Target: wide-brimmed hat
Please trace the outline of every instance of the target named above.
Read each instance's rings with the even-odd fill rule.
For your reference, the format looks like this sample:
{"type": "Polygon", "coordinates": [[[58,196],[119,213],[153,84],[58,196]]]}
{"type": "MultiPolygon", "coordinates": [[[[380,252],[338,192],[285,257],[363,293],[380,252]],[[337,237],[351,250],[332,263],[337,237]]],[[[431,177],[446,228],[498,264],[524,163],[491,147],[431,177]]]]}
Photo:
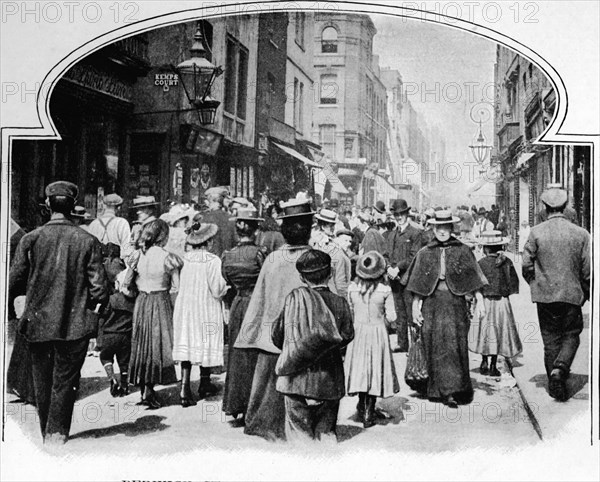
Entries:
{"type": "Polygon", "coordinates": [[[122,204],[123,202],[123,198],[117,194],[116,193],[112,193],[105,196],[104,197],[103,201],[106,206],[117,206],[122,204]]]}
{"type": "Polygon", "coordinates": [[[310,200],[305,199],[291,199],[287,202],[282,204],[283,214],[278,217],[283,218],[289,218],[299,216],[311,216],[316,213],[311,208],[310,200]]]}
{"type": "Polygon", "coordinates": [[[327,209],[324,208],[319,211],[319,213],[315,215],[315,218],[321,221],[328,223],[334,224],[336,223],[338,219],[338,215],[334,211],[327,209]]]}
{"type": "Polygon", "coordinates": [[[408,211],[411,209],[408,205],[406,201],[406,200],[399,198],[401,199],[394,199],[390,207],[390,211],[395,214],[398,213],[403,213],[408,211]]]}
{"type": "Polygon", "coordinates": [[[74,184],[70,182],[66,181],[57,181],[47,185],[45,189],[45,193],[46,197],[57,196],[64,196],[76,199],[78,195],[78,187],[74,184]]]}
{"type": "Polygon", "coordinates": [[[218,231],[218,226],[214,224],[202,223],[198,229],[191,231],[188,235],[186,239],[186,243],[192,246],[200,245],[204,243],[216,235],[218,231]]]}
{"type": "Polygon", "coordinates": [[[381,214],[384,214],[385,212],[385,205],[383,201],[377,201],[373,207],[373,209],[374,209],[381,214]]]}
{"type": "Polygon", "coordinates": [[[424,213],[427,218],[433,218],[435,215],[435,211],[434,209],[430,207],[431,208],[427,208],[424,213]]]}
{"type": "Polygon", "coordinates": [[[480,207],[477,212],[478,215],[485,215],[487,214],[487,210],[483,207],[480,207]]]}
{"type": "Polygon", "coordinates": [[[156,200],[154,196],[135,196],[137,197],[133,199],[131,209],[137,209],[142,207],[155,206],[159,204],[156,200]]]}
{"type": "Polygon", "coordinates": [[[439,210],[434,212],[434,217],[426,221],[430,224],[438,225],[443,224],[453,224],[459,222],[460,218],[456,216],[453,216],[451,211],[447,210],[439,210]]]}
{"type": "Polygon", "coordinates": [[[255,209],[239,208],[237,212],[236,220],[245,221],[252,221],[261,222],[265,219],[258,216],[258,211],[255,209]]]}
{"type": "Polygon", "coordinates": [[[311,249],[302,254],[298,259],[296,263],[296,267],[297,271],[303,274],[321,271],[331,266],[331,257],[323,251],[311,249]]]}
{"type": "Polygon", "coordinates": [[[358,259],[356,267],[356,272],[361,278],[368,279],[376,279],[380,277],[385,273],[386,267],[386,262],[383,256],[378,251],[370,251],[364,254],[358,259]]]}
{"type": "Polygon", "coordinates": [[[192,207],[187,204],[182,204],[178,203],[171,206],[169,212],[161,215],[160,218],[172,225],[178,221],[185,218],[192,219],[196,213],[196,212],[192,207]]]}
{"type": "Polygon", "coordinates": [[[565,205],[568,200],[568,196],[567,191],[559,187],[551,187],[543,192],[541,196],[541,201],[546,205],[551,208],[559,208],[565,205]]]}
{"type": "Polygon", "coordinates": [[[486,231],[483,231],[477,239],[477,243],[483,246],[488,246],[501,245],[508,244],[510,238],[502,236],[502,232],[498,230],[490,230],[486,231]]]}

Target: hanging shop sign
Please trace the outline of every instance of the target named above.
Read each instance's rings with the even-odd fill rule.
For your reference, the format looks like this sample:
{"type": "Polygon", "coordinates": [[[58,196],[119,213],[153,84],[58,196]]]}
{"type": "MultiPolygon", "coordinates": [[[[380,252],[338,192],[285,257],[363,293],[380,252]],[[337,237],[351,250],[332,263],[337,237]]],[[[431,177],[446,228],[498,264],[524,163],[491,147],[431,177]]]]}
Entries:
{"type": "Polygon", "coordinates": [[[212,156],[216,155],[224,136],[221,134],[204,128],[195,124],[183,124],[180,126],[181,146],[183,151],[208,155],[212,156]]]}
{"type": "Polygon", "coordinates": [[[172,72],[164,72],[162,73],[156,73],[154,79],[154,85],[157,87],[162,87],[163,92],[168,92],[172,86],[179,86],[179,74],[172,72]]]}

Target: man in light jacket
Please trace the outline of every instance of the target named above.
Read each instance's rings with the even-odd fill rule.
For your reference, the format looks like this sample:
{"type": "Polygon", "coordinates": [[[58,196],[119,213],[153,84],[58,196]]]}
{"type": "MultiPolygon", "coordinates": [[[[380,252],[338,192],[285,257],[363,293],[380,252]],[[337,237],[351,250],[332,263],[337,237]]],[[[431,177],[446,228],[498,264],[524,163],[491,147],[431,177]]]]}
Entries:
{"type": "Polygon", "coordinates": [[[541,333],[544,345],[544,362],[549,381],[548,387],[550,396],[560,401],[568,400],[566,382],[579,345],[579,337],[583,327],[582,306],[590,297],[590,236],[588,232],[569,221],[563,213],[568,199],[567,193],[564,189],[552,188],[545,191],[541,197],[548,213],[548,220],[532,228],[524,248],[522,271],[523,276],[530,286],[532,302],[536,303],[541,333]]]}

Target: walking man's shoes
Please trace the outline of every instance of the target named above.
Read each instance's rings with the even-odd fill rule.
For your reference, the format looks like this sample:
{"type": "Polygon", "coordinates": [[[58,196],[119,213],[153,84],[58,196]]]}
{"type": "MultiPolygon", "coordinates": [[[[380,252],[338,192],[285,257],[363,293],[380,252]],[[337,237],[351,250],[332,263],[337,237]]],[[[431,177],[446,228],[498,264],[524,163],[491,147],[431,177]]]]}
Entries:
{"type": "Polygon", "coordinates": [[[549,383],[548,388],[550,396],[558,401],[565,401],[568,399],[568,395],[566,387],[566,382],[565,377],[562,370],[558,369],[554,369],[551,373],[549,379],[549,383]]]}

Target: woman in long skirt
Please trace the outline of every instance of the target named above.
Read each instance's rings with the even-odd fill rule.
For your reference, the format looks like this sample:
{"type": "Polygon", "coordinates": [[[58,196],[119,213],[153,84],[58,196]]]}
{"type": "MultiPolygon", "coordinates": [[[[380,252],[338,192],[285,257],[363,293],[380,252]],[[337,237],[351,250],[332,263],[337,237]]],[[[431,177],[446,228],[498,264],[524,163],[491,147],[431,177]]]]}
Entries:
{"type": "Polygon", "coordinates": [[[179,284],[179,271],[184,263],[177,255],[167,252],[164,248],[168,240],[169,230],[168,224],[161,220],[155,220],[143,226],[138,243],[139,249],[136,255],[130,258],[130,263],[135,267],[137,288],[139,292],[134,309],[133,318],[132,345],[129,372],[132,383],[141,387],[141,403],[153,409],[160,408],[161,404],[154,390],[154,384],[166,385],[176,382],[176,375],[172,356],[173,340],[173,306],[170,291],[177,292],[179,284]]]}
{"type": "MultiPolygon", "coordinates": [[[[434,226],[435,239],[418,252],[402,280],[407,290],[413,293],[413,323],[422,327],[423,342],[429,377],[427,388],[427,397],[433,400],[440,400],[451,407],[456,407],[459,402],[467,403],[471,401],[473,392],[469,371],[468,338],[469,323],[467,303],[465,298],[466,294],[473,294],[483,306],[481,290],[487,282],[470,248],[457,239],[451,236],[453,224],[460,220],[448,211],[440,210],[428,222],[434,226]]],[[[478,314],[485,316],[483,308],[478,314]]]]}
{"type": "Polygon", "coordinates": [[[234,345],[239,335],[242,322],[247,309],[266,255],[266,248],[260,248],[254,244],[255,234],[261,219],[257,217],[257,211],[239,210],[236,222],[236,228],[239,239],[238,245],[230,251],[225,251],[222,256],[222,273],[227,282],[235,287],[236,295],[231,305],[229,325],[229,340],[228,363],[223,402],[222,408],[225,413],[234,417],[245,414],[248,405],[254,372],[259,350],[234,348],[234,345]]]}

